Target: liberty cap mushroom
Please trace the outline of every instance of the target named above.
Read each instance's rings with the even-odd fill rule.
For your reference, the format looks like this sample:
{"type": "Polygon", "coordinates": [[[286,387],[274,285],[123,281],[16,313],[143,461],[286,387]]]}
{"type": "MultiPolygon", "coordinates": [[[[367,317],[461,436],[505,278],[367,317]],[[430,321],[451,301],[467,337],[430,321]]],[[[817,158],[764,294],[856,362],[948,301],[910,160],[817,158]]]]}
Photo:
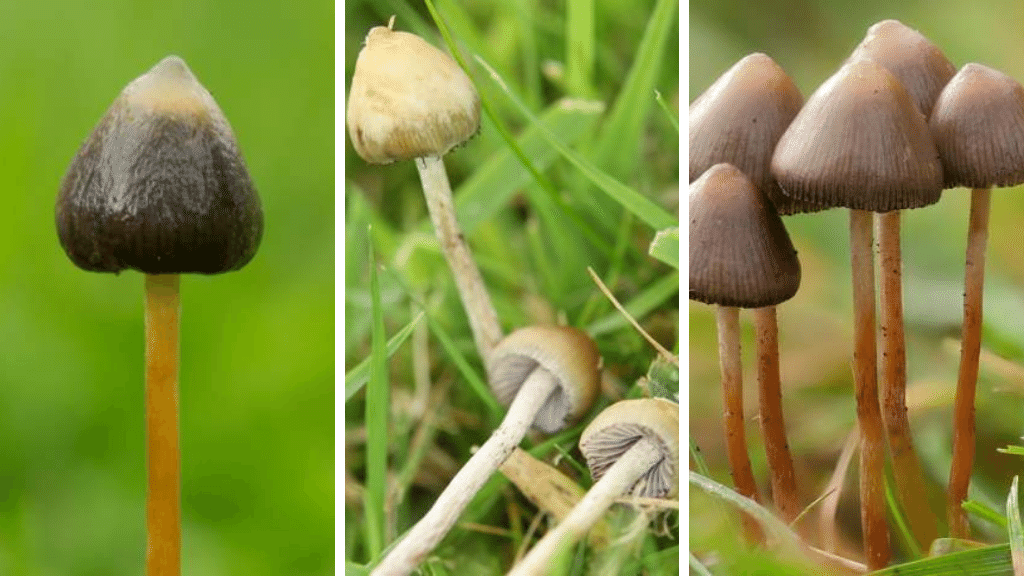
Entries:
{"type": "Polygon", "coordinates": [[[865,551],[868,567],[877,570],[888,563],[890,552],[883,481],[886,442],[877,389],[877,365],[872,220],[871,211],[882,212],[932,204],[941,196],[942,169],[925,119],[899,80],[881,65],[868,59],[847,63],[815,91],[779,141],[772,162],[772,173],[789,196],[819,204],[850,208],[850,235],[854,314],[854,359],[858,420],[862,437],[860,488],[865,551]]]}
{"type": "MultiPolygon", "coordinates": [[[[759,498],[745,442],[738,307],[754,308],[758,345],[758,376],[762,427],[772,475],[773,493],[780,510],[791,521],[799,512],[795,475],[785,436],[778,362],[777,326],[774,306],[792,297],[798,289],[801,277],[799,261],[782,221],[767,198],[742,171],[730,164],[717,164],[690,186],[689,215],[690,274],[689,278],[690,298],[716,306],[726,439],[731,471],[738,492],[755,500],[759,498]]],[[[751,518],[743,517],[748,538],[758,541],[760,532],[751,518]]]]}
{"type": "Polygon", "coordinates": [[[372,572],[372,576],[403,576],[410,573],[437,545],[448,532],[474,496],[493,473],[510,455],[532,425],[554,432],[573,422],[590,408],[598,390],[600,356],[592,339],[579,329],[565,326],[534,326],[519,329],[508,336],[495,348],[489,373],[492,382],[499,382],[503,399],[511,401],[505,419],[455,476],[430,509],[409,531],[372,572]],[[507,395],[507,390],[518,390],[511,399],[507,395]]]}
{"type": "Polygon", "coordinates": [[[545,535],[510,572],[508,576],[542,576],[550,570],[551,561],[558,552],[578,542],[614,502],[616,498],[626,495],[656,498],[672,498],[678,493],[679,467],[679,404],[658,398],[618,401],[599,413],[582,433],[579,447],[596,482],[565,519],[545,535]]]}
{"type": "Polygon", "coordinates": [[[217,105],[180,58],[170,55],[124,89],[73,158],[61,186],[56,205],[56,224],[61,244],[74,264],[86,270],[117,273],[128,267],[145,273],[146,384],[145,388],[148,480],[146,574],[180,574],[180,463],[178,414],[179,334],[180,314],[179,273],[193,272],[211,274],[239,269],[251,260],[260,244],[263,222],[261,207],[230,126],[217,105]]]}
{"type": "Polygon", "coordinates": [[[490,353],[503,335],[494,308],[456,219],[451,188],[441,157],[478,132],[480,124],[480,101],[473,83],[451,58],[414,34],[393,30],[394,16],[387,26],[379,26],[370,30],[357,59],[349,93],[347,119],[350,138],[357,153],[367,162],[376,164],[415,159],[429,213],[440,242],[440,247],[453,273],[459,294],[467,313],[476,344],[486,364],[490,353]]]}
{"type": "MultiPolygon", "coordinates": [[[[906,403],[906,359],[902,299],[902,261],[900,241],[901,210],[873,214],[878,240],[878,263],[881,274],[879,285],[879,334],[882,340],[882,358],[883,416],[893,462],[893,474],[900,499],[904,507],[908,524],[921,545],[928,546],[938,535],[936,518],[928,502],[926,491],[920,489],[925,479],[913,445],[906,403]]],[[[883,66],[900,81],[925,118],[929,116],[940,92],[957,71],[939,48],[918,32],[895,20],[884,20],[871,26],[862,41],[847,60],[869,59],[883,66]]]]}
{"type": "Polygon", "coordinates": [[[969,538],[969,525],[961,502],[967,497],[975,448],[974,402],[981,342],[985,248],[987,240],[992,186],[1009,186],[1024,183],[1024,88],[1009,76],[985,66],[972,63],[964,66],[942,91],[933,111],[930,126],[943,164],[945,187],[965,186],[972,188],[966,256],[961,358],[954,411],[953,457],[947,494],[947,512],[951,535],[960,538],[969,538]]]}

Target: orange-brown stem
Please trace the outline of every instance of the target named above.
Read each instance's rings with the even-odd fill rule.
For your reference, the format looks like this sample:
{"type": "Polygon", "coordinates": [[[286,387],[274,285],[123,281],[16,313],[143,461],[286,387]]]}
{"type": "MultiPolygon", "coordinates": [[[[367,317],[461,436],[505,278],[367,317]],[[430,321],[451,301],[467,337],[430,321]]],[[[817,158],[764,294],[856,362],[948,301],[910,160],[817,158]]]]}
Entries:
{"type": "Polygon", "coordinates": [[[927,549],[938,534],[936,515],[929,506],[924,475],[913,445],[906,403],[906,360],[901,281],[900,210],[875,215],[879,249],[880,285],[880,322],[883,406],[883,415],[893,463],[893,473],[898,495],[911,530],[918,543],[927,549]]]}
{"type": "Polygon", "coordinates": [[[179,297],[179,275],[145,275],[146,382],[145,387],[148,476],[147,505],[147,547],[146,558],[147,576],[180,576],[180,459],[178,413],[179,331],[180,302],[179,297]]]}
{"type": "Polygon", "coordinates": [[[794,521],[801,511],[795,478],[793,462],[788,446],[783,415],[778,345],[778,333],[776,309],[772,306],[753,310],[757,343],[760,422],[771,478],[773,499],[784,520],[788,522],[794,521]]]}
{"type": "Polygon", "coordinates": [[[984,266],[991,198],[991,189],[974,189],[972,194],[966,254],[964,306],[961,359],[955,399],[952,465],[949,480],[947,510],[951,538],[968,538],[970,533],[967,517],[961,506],[962,501],[967,498],[975,449],[975,397],[981,341],[984,266]]]}
{"type": "MultiPolygon", "coordinates": [[[[724,419],[728,459],[733,479],[737,492],[756,501],[761,502],[753,475],[746,443],[743,404],[742,373],[740,347],[739,308],[719,306],[717,312],[719,354],[722,382],[724,419]]],[[[744,530],[749,541],[754,543],[761,542],[763,538],[760,528],[753,518],[743,515],[744,530]]]]}
{"type": "Polygon", "coordinates": [[[889,535],[887,526],[883,479],[885,459],[885,446],[884,429],[878,395],[873,248],[872,213],[859,210],[850,210],[851,265],[853,284],[854,332],[855,344],[854,361],[857,413],[861,436],[860,481],[861,515],[864,538],[865,560],[870,570],[883,568],[890,559],[889,535]]]}

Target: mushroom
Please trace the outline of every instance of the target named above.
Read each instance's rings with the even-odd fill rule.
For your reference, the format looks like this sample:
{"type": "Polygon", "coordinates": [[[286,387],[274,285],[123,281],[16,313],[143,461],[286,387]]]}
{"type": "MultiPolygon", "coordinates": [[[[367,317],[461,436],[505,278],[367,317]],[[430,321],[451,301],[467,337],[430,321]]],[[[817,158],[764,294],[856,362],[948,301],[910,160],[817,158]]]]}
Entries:
{"type": "Polygon", "coordinates": [[[657,498],[670,498],[678,494],[679,464],[679,405],[657,397],[616,402],[598,414],[582,433],[579,447],[596,482],[562,522],[546,534],[510,572],[508,576],[542,576],[548,573],[557,554],[578,542],[616,500],[624,495],[657,498]]]}
{"type": "Polygon", "coordinates": [[[786,195],[816,204],[849,208],[855,344],[854,357],[858,421],[862,439],[860,490],[865,551],[868,567],[875,570],[887,564],[890,554],[883,481],[885,457],[885,434],[877,392],[872,211],[884,212],[935,203],[941,195],[941,165],[925,119],[900,81],[878,63],[863,59],[848,63],[826,81],[809,98],[776,147],[771,170],[786,195]]]}
{"type": "Polygon", "coordinates": [[[510,455],[532,425],[548,433],[560,430],[580,418],[592,405],[598,389],[600,356],[593,340],[582,330],[565,326],[532,326],[519,329],[509,335],[494,349],[489,369],[489,379],[498,399],[510,406],[501,424],[454,477],[429,510],[397,543],[372,572],[372,576],[403,576],[410,573],[437,545],[448,532],[474,496],[493,473],[510,455]]]}
{"type": "MultiPolygon", "coordinates": [[[[737,493],[758,500],[757,487],[752,474],[744,434],[738,307],[754,308],[759,352],[759,372],[762,426],[768,459],[773,472],[773,493],[788,521],[794,519],[799,511],[792,461],[786,442],[780,390],[775,305],[791,298],[798,289],[801,275],[796,253],[780,218],[769,201],[740,169],[728,164],[716,164],[689,186],[689,299],[716,305],[727,451],[737,493]]],[[[748,537],[758,539],[758,532],[752,520],[746,520],[748,537]]]]}
{"type": "Polygon", "coordinates": [[[357,59],[348,100],[347,119],[350,138],[357,153],[368,163],[379,164],[414,159],[423,188],[429,214],[439,238],[441,250],[453,272],[460,297],[467,314],[476,345],[487,364],[490,353],[503,334],[494,308],[456,219],[452,194],[442,156],[477,133],[480,125],[480,104],[477,92],[471,81],[451,58],[416,35],[392,29],[395,20],[393,16],[387,25],[371,28],[357,59]]]}
{"type": "MultiPolygon", "coordinates": [[[[936,518],[928,503],[924,474],[914,449],[907,413],[906,394],[906,357],[902,302],[900,231],[900,209],[874,215],[878,237],[880,278],[879,291],[880,314],[879,326],[882,343],[882,390],[884,399],[882,412],[892,456],[895,484],[909,524],[918,542],[926,546],[938,536],[936,518]]],[[[853,52],[847,61],[865,58],[874,61],[886,68],[901,82],[925,118],[929,116],[941,90],[955,74],[956,69],[936,46],[919,33],[896,20],[886,20],[870,26],[863,40],[853,52]]]]}
{"type": "Polygon", "coordinates": [[[148,470],[147,512],[147,574],[180,574],[180,464],[178,414],[179,323],[179,273],[215,274],[240,269],[254,257],[262,236],[263,218],[259,200],[230,126],[208,91],[198,82],[182,59],[170,55],[124,89],[74,156],[62,183],[56,204],[56,224],[61,245],[75,265],[89,271],[118,273],[129,268],[145,273],[146,399],[148,470]]]}
{"type": "MultiPolygon", "coordinates": [[[[770,200],[779,213],[807,212],[822,209],[809,203],[798,201],[785,196],[771,175],[769,168],[775,145],[799,110],[803,101],[799,91],[783,69],[765,54],[755,53],[742,58],[691,104],[689,113],[690,175],[691,182],[715,164],[728,162],[747,175],[770,200]]],[[[787,444],[783,418],[778,352],[777,321],[774,306],[757,309],[754,313],[758,336],[758,374],[761,423],[771,476],[773,499],[787,522],[793,521],[801,510],[791,455],[787,444]]],[[[744,516],[748,536],[756,540],[757,528],[752,519],[744,516]]]]}
{"type": "Polygon", "coordinates": [[[952,537],[966,538],[970,535],[967,518],[961,506],[967,496],[975,447],[974,403],[981,339],[985,247],[987,239],[992,186],[1012,186],[1024,182],[1024,89],[1019,83],[1002,73],[982,65],[972,63],[964,66],[946,86],[939,97],[930,120],[930,125],[944,168],[945,188],[963,186],[972,188],[966,257],[964,304],[961,358],[954,409],[953,457],[947,496],[947,513],[952,537]]]}

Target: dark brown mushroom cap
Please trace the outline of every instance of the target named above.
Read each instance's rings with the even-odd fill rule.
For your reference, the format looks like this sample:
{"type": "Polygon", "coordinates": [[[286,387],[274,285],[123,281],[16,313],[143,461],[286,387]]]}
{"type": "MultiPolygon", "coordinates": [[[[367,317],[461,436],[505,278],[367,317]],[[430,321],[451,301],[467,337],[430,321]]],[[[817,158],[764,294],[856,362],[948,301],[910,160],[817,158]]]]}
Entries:
{"type": "Polygon", "coordinates": [[[847,63],[866,58],[879,63],[897,77],[909,93],[917,106],[926,118],[930,115],[935,102],[943,88],[956,73],[956,68],[945,56],[940,49],[917,31],[908,27],[896,20],[884,20],[871,26],[865,37],[849,57],[847,63]]]}
{"type": "Polygon", "coordinates": [[[1024,182],[1024,89],[1019,83],[1003,73],[982,65],[972,63],[964,66],[946,86],[939,98],[930,120],[930,125],[944,168],[946,188],[964,186],[975,188],[1016,185],[1024,182]]]}
{"type": "Polygon", "coordinates": [[[599,384],[600,355],[592,338],[581,329],[565,326],[537,325],[518,329],[507,336],[495,347],[489,365],[489,383],[499,402],[506,406],[510,404],[527,378],[537,369],[545,370],[556,379],[556,388],[535,418],[533,426],[549,434],[559,431],[578,419],[589,410],[595,400],[599,384]]]}
{"type": "Polygon", "coordinates": [[[605,409],[582,431],[579,447],[595,480],[599,480],[606,470],[642,438],[647,438],[655,443],[663,455],[662,459],[645,473],[629,488],[628,494],[644,497],[668,498],[677,494],[679,477],[679,405],[659,397],[618,401],[605,409]]]}
{"type": "Polygon", "coordinates": [[[803,99],[798,89],[782,68],[764,53],[753,53],[741,59],[719,78],[689,106],[689,181],[693,182],[716,163],[728,163],[738,167],[771,199],[780,213],[787,214],[815,210],[814,206],[799,202],[784,196],[772,177],[769,170],[772,153],[777,142],[800,109],[803,99]]]}
{"type": "Polygon", "coordinates": [[[229,124],[208,91],[200,85],[182,59],[170,55],[125,88],[82,145],[63,179],[56,205],[56,222],[60,243],[72,261],[85,270],[117,273],[126,268],[150,274],[185,273],[219,273],[239,269],[252,259],[260,243],[263,226],[262,208],[229,124]]]}
{"type": "Polygon", "coordinates": [[[689,187],[689,298],[703,303],[752,308],[775,305],[792,298],[799,286],[801,274],[797,255],[780,217],[767,199],[740,170],[730,164],[717,164],[710,169],[689,187]]]}
{"type": "Polygon", "coordinates": [[[815,91],[779,141],[773,157],[771,171],[787,195],[816,204],[879,212],[920,207],[937,202],[942,191],[942,168],[925,119],[902,84],[882,66],[870,60],[859,60],[845,65],[815,91]]]}

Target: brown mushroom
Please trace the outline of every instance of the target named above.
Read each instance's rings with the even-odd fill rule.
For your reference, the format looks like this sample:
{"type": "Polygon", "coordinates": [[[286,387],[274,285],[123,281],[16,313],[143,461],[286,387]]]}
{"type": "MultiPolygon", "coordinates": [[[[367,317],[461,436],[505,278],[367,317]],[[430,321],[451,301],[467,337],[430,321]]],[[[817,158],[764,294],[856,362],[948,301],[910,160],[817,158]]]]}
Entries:
{"type": "Polygon", "coordinates": [[[987,239],[992,186],[1011,186],[1024,182],[1024,89],[1019,83],[1002,73],[982,65],[966,64],[947,85],[939,97],[932,114],[930,125],[943,164],[946,187],[966,186],[972,189],[966,256],[963,329],[961,356],[954,411],[953,457],[947,496],[947,512],[952,537],[969,538],[969,525],[961,503],[967,496],[975,448],[974,403],[981,339],[985,247],[987,239]]]}

